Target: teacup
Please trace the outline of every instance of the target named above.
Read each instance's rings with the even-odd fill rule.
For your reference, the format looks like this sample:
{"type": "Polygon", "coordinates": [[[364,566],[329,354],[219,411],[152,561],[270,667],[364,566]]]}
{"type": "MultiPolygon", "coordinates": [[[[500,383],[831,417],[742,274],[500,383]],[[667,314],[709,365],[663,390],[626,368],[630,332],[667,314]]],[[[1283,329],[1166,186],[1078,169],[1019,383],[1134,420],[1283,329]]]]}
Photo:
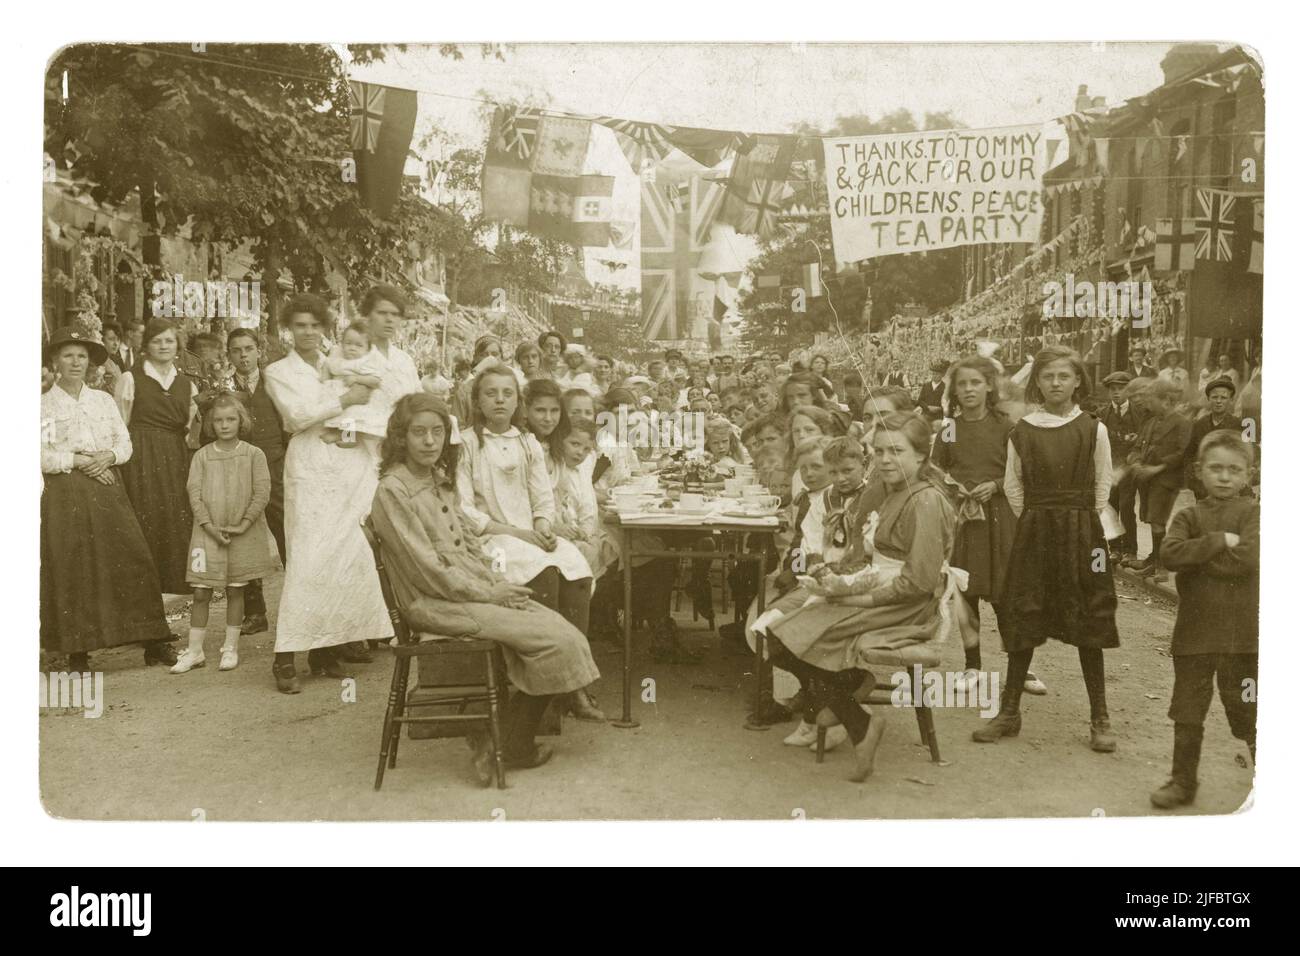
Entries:
{"type": "Polygon", "coordinates": [[[761,514],[773,512],[779,507],[781,499],[776,495],[761,495],[757,496],[749,497],[744,501],[744,507],[746,511],[761,514]]]}
{"type": "Polygon", "coordinates": [[[698,493],[681,493],[679,501],[679,506],[684,510],[703,510],[705,503],[705,499],[703,495],[698,493]]]}

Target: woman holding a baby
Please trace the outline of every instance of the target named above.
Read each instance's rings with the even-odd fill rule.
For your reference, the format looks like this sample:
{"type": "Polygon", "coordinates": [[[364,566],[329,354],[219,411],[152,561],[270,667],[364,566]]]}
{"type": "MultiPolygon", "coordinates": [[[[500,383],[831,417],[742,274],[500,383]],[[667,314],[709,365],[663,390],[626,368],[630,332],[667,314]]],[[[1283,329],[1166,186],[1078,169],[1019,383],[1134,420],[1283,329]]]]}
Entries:
{"type": "MultiPolygon", "coordinates": [[[[798,677],[804,697],[819,711],[818,724],[843,724],[855,748],[856,766],[849,779],[861,781],[870,775],[884,727],[883,714],[868,714],[852,696],[875,677],[860,665],[859,653],[869,649],[897,648],[929,640],[943,594],[944,566],[954,539],[955,515],[937,468],[929,462],[932,429],[926,420],[909,411],[886,414],[873,435],[873,480],[854,489],[837,480],[827,491],[827,543],[848,549],[841,561],[819,568],[810,564],[805,583],[781,599],[754,624],[767,635],[772,662],[798,677]],[[821,583],[828,572],[860,583],[846,593],[829,593],[821,583]]],[[[861,473],[861,447],[850,439],[836,439],[822,453],[828,470],[861,473]]]]}
{"type": "MultiPolygon", "coordinates": [[[[321,351],[322,332],[329,320],[326,304],[317,296],[301,293],[285,306],[285,323],[293,335],[294,351],[265,369],[267,389],[291,438],[286,454],[284,472],[287,561],[278,617],[273,674],[282,693],[299,693],[294,653],[306,650],[311,674],[339,679],[348,676],[341,665],[344,644],[389,638],[393,633],[381,593],[372,555],[359,524],[368,512],[377,484],[378,451],[393,400],[388,393],[402,389],[401,358],[411,361],[393,345],[385,356],[375,347],[375,332],[364,342],[353,330],[341,358],[328,359],[321,351]]],[[[395,308],[400,322],[401,302],[395,293],[372,293],[363,302],[363,309],[385,314],[367,317],[367,329],[379,329],[387,345],[388,308],[395,308]]],[[[420,390],[417,375],[411,391],[420,390]]]]}

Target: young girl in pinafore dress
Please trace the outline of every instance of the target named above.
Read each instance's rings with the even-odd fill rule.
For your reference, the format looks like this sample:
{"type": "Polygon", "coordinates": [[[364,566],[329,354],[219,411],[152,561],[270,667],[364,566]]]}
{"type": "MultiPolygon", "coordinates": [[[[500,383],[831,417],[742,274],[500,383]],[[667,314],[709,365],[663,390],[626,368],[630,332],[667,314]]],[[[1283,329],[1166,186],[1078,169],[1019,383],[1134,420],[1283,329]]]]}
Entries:
{"type": "MultiPolygon", "coordinates": [[[[969,584],[962,594],[968,614],[962,628],[966,670],[960,679],[968,689],[974,689],[981,666],[979,599],[989,602],[998,620],[1007,569],[1014,544],[1016,517],[1003,491],[1009,434],[1014,424],[999,408],[999,371],[993,361],[978,354],[959,359],[948,372],[954,403],[934,440],[933,461],[957,484],[958,529],[951,564],[968,572],[969,584]]],[[[1046,693],[1046,687],[1030,672],[1024,689],[1032,693],[1046,693]]]]}
{"type": "Polygon", "coordinates": [[[1042,406],[1022,418],[1011,431],[1003,490],[1019,518],[998,621],[1008,657],[1008,672],[998,714],[972,735],[977,742],[991,742],[1020,733],[1019,700],[1035,648],[1051,638],[1076,646],[1091,706],[1091,748],[1101,753],[1115,750],[1106,703],[1103,649],[1120,645],[1115,623],[1116,598],[1100,516],[1108,500],[1111,481],[1110,448],[1105,426],[1079,407],[1078,401],[1088,395],[1089,383],[1079,355],[1068,347],[1048,346],[1035,356],[1025,398],[1042,406]]]}

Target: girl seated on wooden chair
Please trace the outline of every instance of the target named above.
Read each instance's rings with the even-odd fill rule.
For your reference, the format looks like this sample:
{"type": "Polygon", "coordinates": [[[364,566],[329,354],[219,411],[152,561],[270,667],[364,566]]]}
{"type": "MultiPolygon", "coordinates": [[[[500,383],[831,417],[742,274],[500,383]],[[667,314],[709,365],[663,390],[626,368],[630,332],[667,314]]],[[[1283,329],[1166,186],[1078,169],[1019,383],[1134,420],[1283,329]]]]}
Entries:
{"type": "MultiPolygon", "coordinates": [[[[599,677],[586,637],[560,614],[534,601],[529,587],[513,582],[496,568],[472,522],[462,513],[456,491],[459,445],[450,445],[451,424],[447,407],[428,393],[415,393],[398,400],[382,447],[381,476],[370,514],[383,547],[394,590],[412,629],[448,636],[472,636],[501,643],[509,679],[518,691],[509,708],[504,753],[507,768],[538,767],[552,756],[551,748],[534,742],[538,725],[552,697],[581,690],[599,677]]],[[[474,738],[474,766],[484,786],[491,782],[491,755],[486,737],[474,738]]]]}
{"type": "MultiPolygon", "coordinates": [[[[754,623],[769,636],[771,662],[798,676],[804,696],[818,709],[818,724],[843,724],[854,746],[856,765],[849,779],[862,782],[872,773],[876,751],[884,730],[884,715],[867,713],[852,696],[865,683],[876,679],[858,664],[860,652],[871,649],[894,649],[930,640],[942,597],[940,586],[954,535],[955,512],[942,486],[942,474],[929,462],[931,429],[928,421],[913,413],[892,413],[883,417],[873,436],[873,467],[885,495],[878,509],[878,520],[872,542],[873,587],[865,593],[836,596],[808,604],[809,591],[799,587],[754,623]]],[[[849,548],[848,561],[864,563],[867,556],[861,528],[869,523],[847,494],[836,489],[844,513],[856,516],[842,532],[832,530],[831,542],[849,548]]],[[[838,439],[822,454],[832,473],[859,449],[853,439],[838,439]]],[[[866,487],[856,495],[868,496],[866,487]]]]}

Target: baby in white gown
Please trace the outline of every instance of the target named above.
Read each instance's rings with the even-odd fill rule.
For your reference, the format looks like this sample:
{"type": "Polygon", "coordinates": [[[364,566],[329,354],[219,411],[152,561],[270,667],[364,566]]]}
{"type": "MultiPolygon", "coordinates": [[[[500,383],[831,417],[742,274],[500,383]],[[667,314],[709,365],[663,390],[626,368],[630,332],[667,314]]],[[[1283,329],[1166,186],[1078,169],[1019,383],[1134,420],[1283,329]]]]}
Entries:
{"type": "Polygon", "coordinates": [[[322,441],[352,448],[356,443],[356,433],[383,438],[386,433],[386,426],[392,411],[392,404],[380,390],[379,366],[371,349],[369,337],[364,327],[354,324],[343,331],[340,349],[326,357],[327,383],[340,396],[355,384],[362,384],[372,389],[368,402],[347,407],[342,414],[325,422],[326,429],[322,436],[322,441]]]}

